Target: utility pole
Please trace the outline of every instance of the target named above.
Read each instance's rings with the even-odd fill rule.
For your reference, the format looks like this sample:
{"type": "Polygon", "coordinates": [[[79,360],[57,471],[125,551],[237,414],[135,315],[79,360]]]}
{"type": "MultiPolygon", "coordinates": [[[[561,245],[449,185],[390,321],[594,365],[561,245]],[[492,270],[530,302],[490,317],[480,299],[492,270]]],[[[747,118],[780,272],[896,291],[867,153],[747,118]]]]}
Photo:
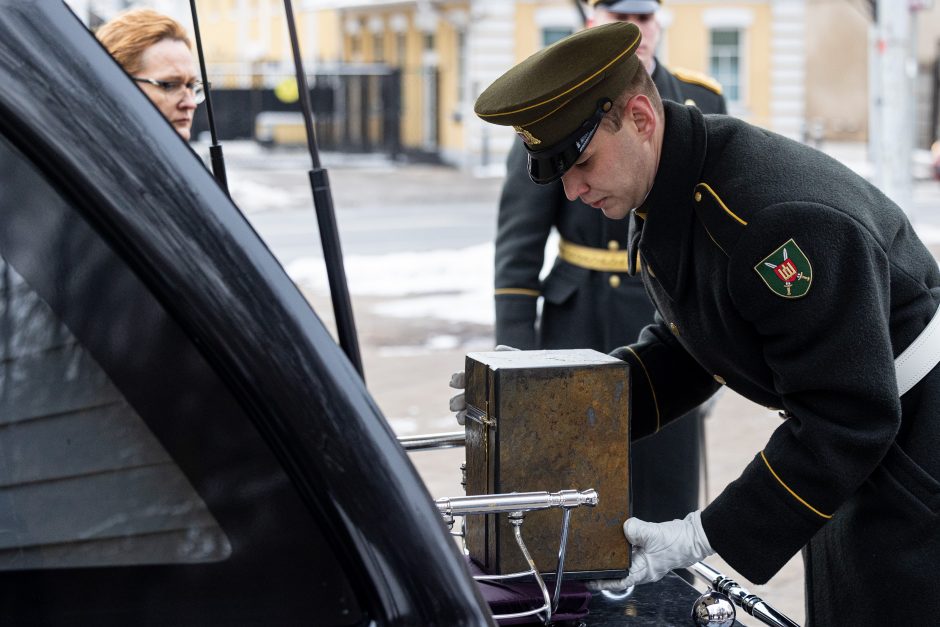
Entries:
{"type": "Polygon", "coordinates": [[[916,0],[879,0],[876,5],[872,40],[870,82],[870,128],[869,151],[874,167],[873,182],[904,210],[910,209],[912,197],[912,158],[915,114],[914,97],[917,68],[916,55],[916,12],[921,6],[916,0]]]}

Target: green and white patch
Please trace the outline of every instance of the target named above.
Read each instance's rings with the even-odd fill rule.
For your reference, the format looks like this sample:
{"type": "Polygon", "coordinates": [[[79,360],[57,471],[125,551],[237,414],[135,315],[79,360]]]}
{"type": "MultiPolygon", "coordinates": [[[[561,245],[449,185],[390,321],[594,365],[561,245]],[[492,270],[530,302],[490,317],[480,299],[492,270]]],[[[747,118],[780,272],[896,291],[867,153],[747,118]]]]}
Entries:
{"type": "Polygon", "coordinates": [[[812,266],[806,256],[793,239],[790,239],[757,264],[754,269],[760,276],[766,285],[776,294],[785,298],[798,298],[803,296],[808,292],[812,282],[812,266]]]}

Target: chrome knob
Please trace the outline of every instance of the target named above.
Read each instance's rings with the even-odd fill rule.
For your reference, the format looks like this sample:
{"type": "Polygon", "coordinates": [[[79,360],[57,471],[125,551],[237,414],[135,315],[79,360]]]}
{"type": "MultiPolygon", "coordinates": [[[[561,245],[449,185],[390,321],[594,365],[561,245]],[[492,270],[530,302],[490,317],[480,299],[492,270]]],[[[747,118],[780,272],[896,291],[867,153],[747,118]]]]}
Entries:
{"type": "Polygon", "coordinates": [[[715,590],[709,590],[694,602],[691,615],[694,625],[705,627],[731,627],[735,621],[736,613],[735,607],[728,596],[715,590]]]}

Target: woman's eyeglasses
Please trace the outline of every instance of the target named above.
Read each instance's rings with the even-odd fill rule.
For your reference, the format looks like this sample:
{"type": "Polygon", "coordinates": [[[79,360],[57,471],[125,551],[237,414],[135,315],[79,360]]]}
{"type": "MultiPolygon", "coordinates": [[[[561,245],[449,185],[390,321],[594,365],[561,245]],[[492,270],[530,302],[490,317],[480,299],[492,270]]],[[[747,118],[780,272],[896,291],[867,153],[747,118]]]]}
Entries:
{"type": "Polygon", "coordinates": [[[199,80],[195,80],[185,83],[178,81],[166,81],[149,78],[135,77],[130,77],[136,82],[147,83],[159,88],[166,96],[177,97],[182,95],[182,91],[186,89],[192,92],[196,104],[202,103],[205,99],[205,91],[203,83],[199,80]]]}

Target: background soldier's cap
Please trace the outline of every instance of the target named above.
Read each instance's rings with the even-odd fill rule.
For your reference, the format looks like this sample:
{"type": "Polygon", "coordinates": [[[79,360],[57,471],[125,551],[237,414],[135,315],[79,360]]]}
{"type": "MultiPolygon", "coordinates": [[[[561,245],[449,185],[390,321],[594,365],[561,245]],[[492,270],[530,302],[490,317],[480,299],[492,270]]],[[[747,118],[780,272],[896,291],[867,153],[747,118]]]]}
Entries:
{"type": "Polygon", "coordinates": [[[660,0],[588,0],[588,4],[593,7],[599,7],[614,13],[627,14],[647,14],[656,12],[661,6],[660,0]]]}
{"type": "Polygon", "coordinates": [[[509,70],[488,87],[477,99],[474,110],[481,119],[491,123],[513,127],[523,140],[529,152],[529,174],[533,181],[544,184],[558,179],[574,164],[593,136],[603,116],[642,66],[635,55],[641,37],[638,27],[631,23],[615,22],[587,29],[569,36],[534,54],[509,70]]]}

